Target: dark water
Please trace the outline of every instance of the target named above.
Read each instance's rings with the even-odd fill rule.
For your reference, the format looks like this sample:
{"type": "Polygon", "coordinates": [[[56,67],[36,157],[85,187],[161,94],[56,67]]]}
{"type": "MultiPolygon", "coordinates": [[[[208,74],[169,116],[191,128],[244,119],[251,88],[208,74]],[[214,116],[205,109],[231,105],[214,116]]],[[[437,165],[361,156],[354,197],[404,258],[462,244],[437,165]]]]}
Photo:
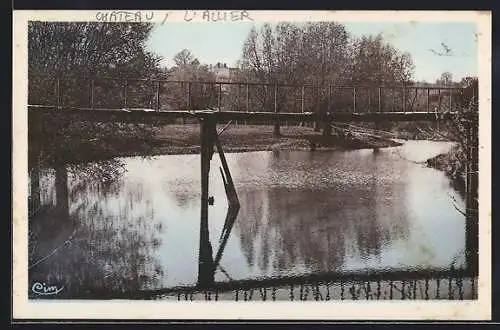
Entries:
{"type": "MultiPolygon", "coordinates": [[[[462,209],[465,204],[443,173],[417,163],[451,148],[451,143],[417,141],[375,152],[371,150],[302,152],[296,151],[238,153],[226,155],[240,201],[241,207],[214,279],[221,281],[272,276],[297,275],[325,271],[345,271],[361,269],[458,267],[464,263],[465,233],[465,220],[452,204],[462,209]]],[[[65,173],[50,171],[42,176],[43,199],[46,204],[53,204],[58,213],[49,210],[32,220],[30,227],[32,233],[30,282],[58,283],[65,286],[67,293],[104,290],[126,291],[196,284],[198,274],[200,195],[200,155],[157,156],[153,159],[125,158],[127,173],[111,185],[79,181],[69,174],[67,214],[61,213],[56,196],[55,178],[65,173]]],[[[227,210],[226,196],[219,171],[220,162],[216,153],[211,163],[210,192],[216,203],[209,208],[209,222],[210,238],[215,255],[227,210]]]]}

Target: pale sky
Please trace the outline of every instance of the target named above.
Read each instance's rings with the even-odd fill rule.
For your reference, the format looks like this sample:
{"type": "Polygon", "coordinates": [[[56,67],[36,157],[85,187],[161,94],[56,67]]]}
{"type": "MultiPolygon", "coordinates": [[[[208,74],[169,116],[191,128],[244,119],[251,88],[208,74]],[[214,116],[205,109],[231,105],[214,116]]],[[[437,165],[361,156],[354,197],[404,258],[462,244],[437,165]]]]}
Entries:
{"type": "MultiPolygon", "coordinates": [[[[477,75],[478,65],[478,58],[476,34],[476,24],[469,22],[422,22],[416,23],[384,22],[339,22],[344,24],[349,32],[356,36],[382,33],[385,40],[401,51],[411,53],[415,66],[414,78],[418,81],[425,80],[433,83],[445,70],[453,73],[453,80],[458,81],[464,76],[477,75]],[[442,54],[445,50],[441,43],[445,44],[453,52],[452,56],[438,56],[432,50],[442,54]]],[[[156,26],[148,43],[150,49],[164,58],[163,65],[172,66],[172,59],[175,54],[184,48],[189,49],[203,64],[214,64],[218,62],[225,62],[230,66],[234,66],[240,57],[243,43],[253,25],[259,29],[265,22],[223,23],[195,22],[168,22],[156,26]]]]}

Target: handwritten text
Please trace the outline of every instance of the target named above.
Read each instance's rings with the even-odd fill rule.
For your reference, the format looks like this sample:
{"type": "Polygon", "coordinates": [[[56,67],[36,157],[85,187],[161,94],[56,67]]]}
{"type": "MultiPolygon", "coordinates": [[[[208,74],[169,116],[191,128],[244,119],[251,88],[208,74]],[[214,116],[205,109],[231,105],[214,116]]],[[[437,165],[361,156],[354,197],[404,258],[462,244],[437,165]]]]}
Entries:
{"type": "Polygon", "coordinates": [[[188,22],[197,19],[201,19],[202,21],[213,22],[239,21],[248,20],[253,21],[249,14],[246,10],[228,11],[212,11],[206,10],[201,12],[197,11],[191,11],[187,10],[184,14],[184,20],[188,22]]]}
{"type": "Polygon", "coordinates": [[[59,288],[56,286],[48,286],[44,283],[35,282],[32,287],[32,291],[37,294],[42,295],[53,295],[57,294],[63,290],[63,287],[59,288]]]}
{"type": "Polygon", "coordinates": [[[140,22],[151,21],[154,17],[154,12],[129,11],[113,11],[109,12],[97,12],[96,17],[97,21],[108,22],[140,22]]]}

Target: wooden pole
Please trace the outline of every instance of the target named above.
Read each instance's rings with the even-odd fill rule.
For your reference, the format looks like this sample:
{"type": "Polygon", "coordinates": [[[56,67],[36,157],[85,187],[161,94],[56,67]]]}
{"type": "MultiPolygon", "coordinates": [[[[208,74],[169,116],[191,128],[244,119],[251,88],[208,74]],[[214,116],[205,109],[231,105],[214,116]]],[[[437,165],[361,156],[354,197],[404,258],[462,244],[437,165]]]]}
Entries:
{"type": "Polygon", "coordinates": [[[216,123],[211,118],[207,117],[201,120],[200,125],[201,165],[201,203],[200,226],[199,257],[198,286],[203,287],[207,286],[213,283],[213,259],[212,248],[209,236],[208,217],[209,195],[209,181],[210,163],[213,154],[214,140],[216,132],[216,123]]]}

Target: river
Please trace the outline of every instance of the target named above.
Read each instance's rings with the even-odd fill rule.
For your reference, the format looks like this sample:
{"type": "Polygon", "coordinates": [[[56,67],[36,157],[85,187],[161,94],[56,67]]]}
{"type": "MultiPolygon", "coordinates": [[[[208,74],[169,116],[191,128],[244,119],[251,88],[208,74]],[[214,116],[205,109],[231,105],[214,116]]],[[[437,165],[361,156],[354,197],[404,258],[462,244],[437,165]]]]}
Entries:
{"type": "MultiPolygon", "coordinates": [[[[327,271],[345,271],[396,268],[407,269],[460,267],[464,262],[465,236],[465,219],[454,207],[464,208],[463,198],[454,189],[445,174],[420,163],[451,148],[452,142],[409,141],[398,147],[378,150],[330,151],[270,151],[226,154],[241,206],[215,275],[217,281],[306,274],[327,271]]],[[[70,174],[68,180],[68,206],[65,214],[47,212],[32,221],[30,228],[34,236],[31,252],[30,281],[63,283],[69,292],[152,289],[196,284],[198,276],[198,257],[200,225],[200,155],[168,155],[146,159],[138,157],[124,158],[126,172],[115,182],[105,185],[94,182],[82,182],[70,174]]],[[[218,154],[213,155],[210,178],[210,195],[214,196],[214,205],[209,207],[210,239],[215,256],[227,211],[227,203],[220,171],[218,154]]],[[[44,203],[57,205],[54,170],[42,175],[41,184],[44,203]]]]}

